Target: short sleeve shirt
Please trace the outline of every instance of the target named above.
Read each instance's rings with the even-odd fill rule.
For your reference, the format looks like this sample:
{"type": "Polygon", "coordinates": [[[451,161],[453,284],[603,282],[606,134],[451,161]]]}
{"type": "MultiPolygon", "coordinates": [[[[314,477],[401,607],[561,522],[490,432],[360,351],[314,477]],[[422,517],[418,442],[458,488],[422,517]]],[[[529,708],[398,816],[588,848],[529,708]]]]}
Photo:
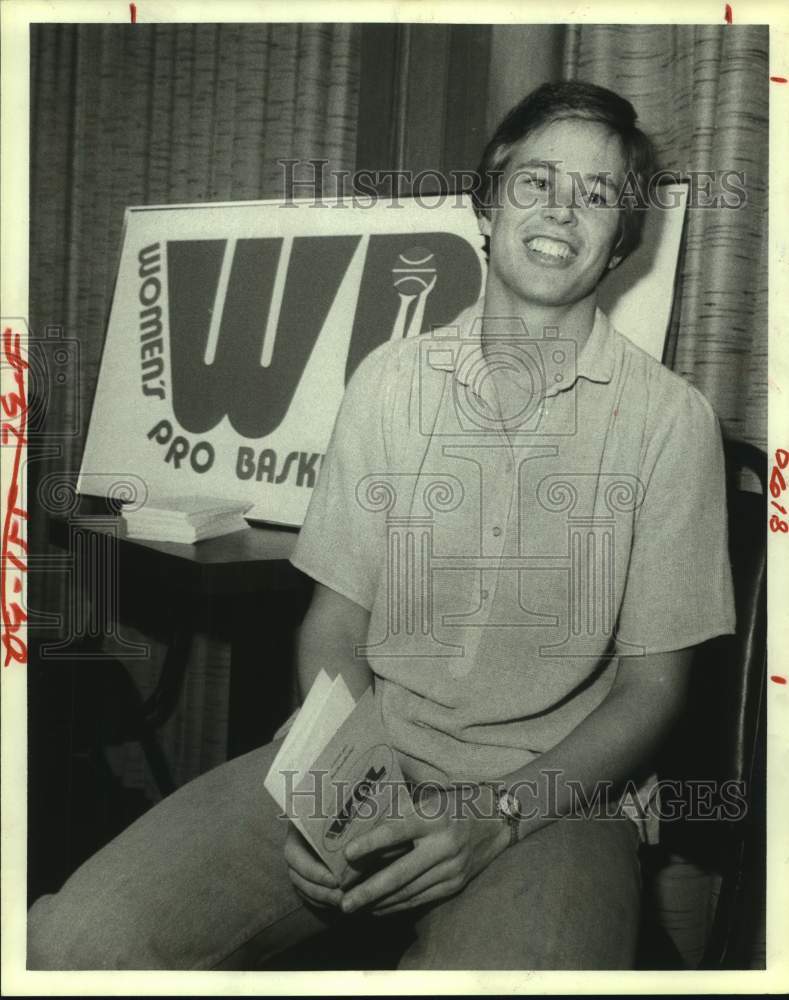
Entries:
{"type": "Polygon", "coordinates": [[[445,330],[381,346],[364,359],[348,386],[292,562],[307,574],[371,611],[365,654],[376,677],[376,697],[405,774],[415,780],[495,780],[518,769],[562,741],[607,696],[621,658],[688,647],[735,629],[727,538],[723,450],[718,424],[710,405],[694,387],[630,343],[598,309],[592,333],[577,358],[573,342],[502,334],[500,349],[481,351],[478,303],[445,330]],[[513,371],[510,392],[492,391],[491,365],[513,371]]]}

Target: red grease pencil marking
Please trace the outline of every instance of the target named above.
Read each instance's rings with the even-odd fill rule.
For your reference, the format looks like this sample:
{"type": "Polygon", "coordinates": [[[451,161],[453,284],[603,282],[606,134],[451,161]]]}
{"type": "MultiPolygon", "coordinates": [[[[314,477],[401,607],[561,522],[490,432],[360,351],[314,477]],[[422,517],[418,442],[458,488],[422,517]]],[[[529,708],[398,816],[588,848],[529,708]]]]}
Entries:
{"type": "MultiPolygon", "coordinates": [[[[771,471],[769,483],[769,491],[772,498],[771,505],[779,510],[786,518],[786,508],[775,501],[782,499],[782,495],[787,488],[786,478],[783,473],[789,466],[789,449],[778,448],[775,453],[775,460],[771,471]]],[[[771,514],[769,521],[769,527],[772,533],[789,534],[789,521],[783,520],[776,514],[771,514]]]]}
{"type": "Polygon", "coordinates": [[[785,685],[787,682],[786,678],[778,675],[773,675],[769,678],[775,683],[785,685]]]}
{"type": "Polygon", "coordinates": [[[770,76],[770,81],[777,83],[785,83],[789,82],[786,77],[778,76],[770,76]]]}
{"type": "Polygon", "coordinates": [[[732,24],[732,20],[733,18],[732,13],[732,9],[731,5],[727,3],[725,6],[725,20],[727,24],[732,24]]]}
{"type": "Polygon", "coordinates": [[[129,6],[131,23],[136,24],[137,17],[137,13],[136,4],[130,2],[129,6]]]}
{"type": "Polygon", "coordinates": [[[22,532],[23,526],[28,517],[27,511],[18,505],[21,463],[26,443],[27,409],[24,375],[28,365],[22,356],[20,334],[13,334],[10,327],[3,330],[2,345],[3,362],[13,373],[14,389],[1,394],[2,423],[0,427],[0,441],[5,448],[11,447],[13,458],[12,471],[5,501],[0,552],[0,619],[2,643],[5,653],[3,665],[7,666],[13,661],[27,663],[27,644],[17,632],[27,619],[26,612],[10,594],[20,594],[22,587],[21,578],[27,571],[27,542],[22,532]]]}

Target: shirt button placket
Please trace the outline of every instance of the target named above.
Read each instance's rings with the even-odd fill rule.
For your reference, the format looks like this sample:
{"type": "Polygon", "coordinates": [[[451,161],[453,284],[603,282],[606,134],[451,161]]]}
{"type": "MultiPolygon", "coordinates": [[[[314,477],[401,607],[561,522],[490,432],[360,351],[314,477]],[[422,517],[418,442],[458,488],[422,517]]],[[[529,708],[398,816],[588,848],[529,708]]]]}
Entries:
{"type": "MultiPolygon", "coordinates": [[[[495,492],[496,496],[496,503],[491,505],[490,516],[487,523],[486,540],[484,555],[500,559],[505,552],[506,540],[506,531],[512,503],[514,462],[512,448],[507,441],[507,448],[496,448],[497,460],[494,464],[497,488],[495,492]]],[[[509,571],[492,569],[484,573],[482,579],[483,607],[491,613],[502,574],[509,571]]]]}

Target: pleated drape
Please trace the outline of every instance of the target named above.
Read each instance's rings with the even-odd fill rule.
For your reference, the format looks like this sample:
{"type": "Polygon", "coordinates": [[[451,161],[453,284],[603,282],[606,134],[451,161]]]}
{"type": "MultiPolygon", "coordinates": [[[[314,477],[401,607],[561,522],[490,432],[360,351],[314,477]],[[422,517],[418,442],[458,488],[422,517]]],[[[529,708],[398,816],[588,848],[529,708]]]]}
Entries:
{"type": "MultiPolygon", "coordinates": [[[[42,336],[48,326],[62,327],[62,335],[79,343],[80,379],[51,396],[46,417],[48,429],[77,426],[81,432],[61,442],[60,455],[36,462],[30,478],[38,481],[55,470],[76,480],[93,397],[120,246],[124,208],[129,205],[278,198],[285,194],[281,159],[326,159],[330,170],[353,170],[356,146],[360,27],[352,24],[38,25],[31,29],[30,323],[34,336],[42,336]]],[[[177,781],[184,781],[223,759],[227,706],[228,645],[203,635],[195,640],[179,713],[161,735],[177,781]]],[[[70,598],[63,576],[43,573],[31,581],[31,600],[38,609],[63,612],[70,598]]],[[[151,690],[158,672],[163,646],[147,636],[153,647],[152,661],[129,665],[144,696],[151,690]]],[[[32,552],[47,550],[47,524],[39,509],[29,523],[32,552]]],[[[131,753],[122,769],[132,783],[144,783],[139,757],[131,753]]],[[[119,470],[123,463],[123,442],[118,442],[119,470]]],[[[127,629],[126,639],[141,638],[127,629]]]]}
{"type": "Polygon", "coordinates": [[[654,138],[663,168],[685,175],[690,171],[744,171],[747,202],[737,209],[700,207],[689,211],[675,306],[664,361],[698,387],[714,406],[727,433],[765,448],[767,425],[767,198],[768,176],[768,28],[764,26],[576,25],[567,28],[564,75],[605,85],[631,100],[646,131],[654,138]]]}

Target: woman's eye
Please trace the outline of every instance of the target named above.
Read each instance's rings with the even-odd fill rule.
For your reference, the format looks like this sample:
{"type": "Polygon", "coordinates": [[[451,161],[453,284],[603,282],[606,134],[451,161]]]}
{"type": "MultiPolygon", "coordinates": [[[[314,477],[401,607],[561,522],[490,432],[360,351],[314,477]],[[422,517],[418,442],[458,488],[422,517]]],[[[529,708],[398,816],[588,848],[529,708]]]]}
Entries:
{"type": "Polygon", "coordinates": [[[545,178],[530,174],[523,174],[523,181],[530,186],[532,186],[539,190],[545,190],[549,184],[546,178],[545,178]]]}
{"type": "Polygon", "coordinates": [[[604,195],[599,192],[594,192],[589,195],[588,202],[591,206],[605,206],[607,203],[604,195]]]}

